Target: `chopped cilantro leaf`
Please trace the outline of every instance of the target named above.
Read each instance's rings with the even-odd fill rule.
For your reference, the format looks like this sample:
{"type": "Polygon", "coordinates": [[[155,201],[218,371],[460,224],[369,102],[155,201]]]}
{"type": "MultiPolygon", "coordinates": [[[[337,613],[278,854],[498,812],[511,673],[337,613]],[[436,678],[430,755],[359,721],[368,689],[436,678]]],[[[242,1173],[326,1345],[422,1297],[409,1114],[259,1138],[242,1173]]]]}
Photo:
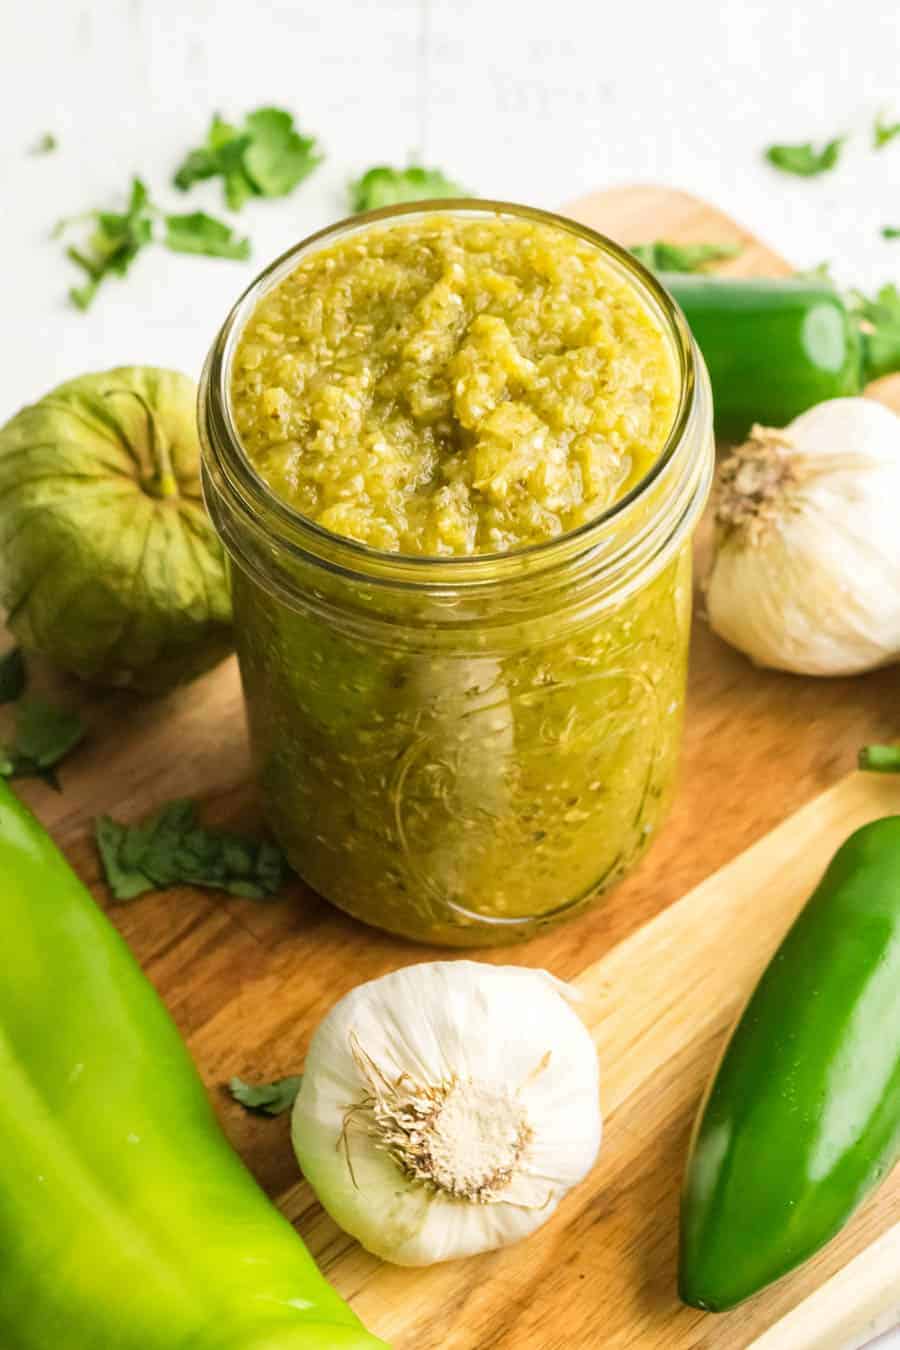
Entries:
{"type": "Polygon", "coordinates": [[[233,228],[202,211],[179,215],[167,215],[165,219],[166,232],[165,245],[173,251],[200,254],[207,256],[241,260],[249,258],[251,252],[249,239],[236,237],[233,228]]]}
{"type": "Polygon", "coordinates": [[[268,841],[254,841],[221,829],[207,829],[197,823],[194,803],[183,799],[170,802],[141,825],[125,825],[104,816],[95,821],[96,837],[108,884],[117,900],[132,900],[150,890],[185,884],[223,890],[233,895],[259,900],[278,891],[288,869],[278,848],[268,841]]]}
{"type": "Polygon", "coordinates": [[[260,194],[267,197],[287,196],[320,162],[322,157],[313,138],[303,136],[295,129],[292,116],[287,112],[271,107],[263,107],[249,114],[244,122],[250,141],[242,157],[245,172],[260,194]]]}
{"type": "Polygon", "coordinates": [[[874,297],[870,298],[857,291],[852,291],[848,298],[848,303],[856,317],[861,321],[862,335],[865,348],[865,366],[868,379],[874,379],[900,369],[900,291],[895,284],[888,284],[881,287],[874,297]]]}
{"type": "Polygon", "coordinates": [[[661,240],[632,246],[629,251],[642,263],[653,270],[683,273],[699,272],[709,263],[730,259],[739,255],[743,248],[737,244],[686,244],[682,245],[661,240]]]}
{"type": "Polygon", "coordinates": [[[900,121],[888,122],[884,121],[880,113],[873,124],[873,148],[881,149],[895,138],[900,135],[900,121]]]}
{"type": "Polygon", "coordinates": [[[84,728],[80,718],[76,712],[50,704],[42,699],[32,698],[21,703],[18,708],[14,746],[15,751],[41,769],[50,768],[58,762],[84,738],[84,728]]]}
{"type": "Polygon", "coordinates": [[[900,227],[896,226],[884,226],[881,231],[882,237],[887,240],[895,240],[900,238],[900,227]]]}
{"type": "Polygon", "coordinates": [[[157,222],[162,218],[166,231],[161,241],[171,250],[241,260],[250,256],[249,239],[235,237],[232,227],[202,212],[161,216],[141,179],[135,177],[132,181],[129,203],[125,212],[93,211],[84,216],[61,221],[53,233],[59,235],[78,221],[90,220],[94,227],[85,245],[67,248],[67,256],[87,274],[86,283],[69,291],[73,303],[84,310],[90,306],[101,283],[109,275],[125,275],[138,253],[157,239],[157,222]]]}
{"type": "Polygon", "coordinates": [[[180,190],[187,190],[197,181],[222,176],[227,205],[237,211],[250,196],[277,197],[288,195],[323,159],[314,138],[304,136],[297,130],[290,112],[272,107],[262,107],[248,114],[240,126],[226,122],[217,115],[213,117],[205,145],[189,152],[175,173],[173,182],[180,190]]]}
{"type": "Polygon", "coordinates": [[[55,706],[37,697],[21,701],[16,708],[15,732],[12,742],[0,749],[0,777],[41,777],[57,790],[59,786],[54,770],[56,765],[83,739],[85,732],[80,717],[76,712],[55,706]]]}
{"type": "Polygon", "coordinates": [[[405,202],[447,197],[459,197],[469,195],[456,183],[445,176],[442,171],[415,166],[404,169],[397,169],[387,166],[377,166],[372,168],[351,183],[349,188],[352,211],[357,212],[370,210],[405,202]]]}
{"type": "Polygon", "coordinates": [[[239,1077],[233,1077],[228,1084],[228,1089],[234,1099],[249,1111],[274,1117],[288,1111],[293,1105],[301,1084],[302,1076],[294,1075],[266,1084],[252,1085],[247,1083],[239,1077]]]}
{"type": "Polygon", "coordinates": [[[846,137],[841,136],[832,139],[818,149],[810,142],[792,145],[780,144],[770,145],[765,152],[766,159],[780,171],[800,176],[814,176],[833,169],[838,161],[846,137]]]}
{"type": "MultiPolygon", "coordinates": [[[[173,179],[174,185],[184,192],[196,182],[205,180],[216,176],[222,172],[222,161],[219,153],[225,145],[236,142],[237,130],[215,114],[208,134],[206,146],[190,151],[175,174],[173,179]]],[[[234,149],[243,150],[245,143],[234,149]]]]}
{"type": "MultiPolygon", "coordinates": [[[[90,219],[95,225],[85,245],[79,248],[70,245],[66,255],[87,274],[87,280],[82,286],[71,288],[70,297],[79,308],[86,309],[90,306],[102,281],[109,275],[124,276],[140,251],[151,242],[153,233],[153,211],[145,184],[137,177],[133,177],[128,205],[124,212],[94,211],[79,219],[90,219]]],[[[75,221],[61,221],[54,233],[60,234],[75,221]]]]}
{"type": "Polygon", "coordinates": [[[254,186],[247,176],[243,166],[243,155],[249,144],[249,137],[240,135],[235,127],[215,114],[212,120],[206,147],[191,153],[175,176],[175,185],[183,190],[187,189],[195,179],[222,175],[227,205],[233,210],[239,210],[245,201],[255,194],[254,186]]]}
{"type": "Polygon", "coordinates": [[[55,151],[58,147],[58,141],[55,135],[49,132],[46,132],[34,142],[29,150],[29,154],[35,156],[47,154],[55,151]]]}
{"type": "Polygon", "coordinates": [[[900,324],[900,292],[895,284],[886,284],[871,299],[858,291],[851,291],[850,300],[855,312],[875,328],[887,324],[900,324]]]}

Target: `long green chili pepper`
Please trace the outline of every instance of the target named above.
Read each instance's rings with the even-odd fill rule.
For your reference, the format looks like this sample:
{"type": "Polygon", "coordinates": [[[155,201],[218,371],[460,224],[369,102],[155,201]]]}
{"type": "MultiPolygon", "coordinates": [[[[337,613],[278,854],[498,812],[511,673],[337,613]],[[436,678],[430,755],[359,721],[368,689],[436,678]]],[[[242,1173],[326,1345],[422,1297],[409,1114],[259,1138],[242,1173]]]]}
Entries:
{"type": "Polygon", "coordinates": [[[681,306],[710,372],[717,434],[733,440],[744,437],[754,422],[780,428],[806,409],[826,399],[859,394],[870,380],[900,369],[900,318],[885,306],[871,303],[860,314],[829,282],[797,278],[751,278],[663,273],[660,278],[681,306]]]}
{"type": "Polygon", "coordinates": [[[687,1169],[681,1214],[680,1292],[685,1303],[720,1312],[752,1295],[810,1257],[839,1231],[859,1204],[884,1180],[900,1155],[900,815],[871,822],[854,833],[838,851],[817,888],[772,959],[734,1031],[698,1119],[687,1169]]]}
{"type": "Polygon", "coordinates": [[[272,1206],[225,1139],[176,1027],[125,945],[30,812],[0,783],[0,925],[3,970],[0,985],[0,1339],[3,1350],[358,1350],[381,1346],[324,1280],[287,1220],[272,1206]]]}

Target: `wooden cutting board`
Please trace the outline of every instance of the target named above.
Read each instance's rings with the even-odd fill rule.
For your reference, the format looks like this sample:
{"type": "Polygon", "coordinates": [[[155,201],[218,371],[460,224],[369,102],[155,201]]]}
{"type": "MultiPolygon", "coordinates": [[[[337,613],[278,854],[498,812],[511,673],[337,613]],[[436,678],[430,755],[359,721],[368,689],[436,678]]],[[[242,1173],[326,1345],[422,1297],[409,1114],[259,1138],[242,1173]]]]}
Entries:
{"type": "Polygon", "coordinates": [[[382,1264],[351,1245],[336,1253],[336,1235],[307,1224],[311,1195],[300,1185],[290,1204],[330,1277],[352,1300],[365,1322],[402,1350],[479,1350],[489,1346],[551,1350],[639,1347],[643,1350],[742,1350],[772,1326],[766,1350],[820,1350],[843,1318],[841,1350],[864,1343],[875,1318],[900,1309],[900,1266],[896,1242],[880,1254],[875,1266],[823,1290],[781,1334],[777,1321],[900,1218],[900,1169],[828,1250],[792,1277],[727,1315],[713,1316],[680,1305],[675,1292],[679,1185],[688,1136],[701,1093],[732,1022],[781,936],[820,878],[825,862],[853,829],[882,814],[900,812],[900,780],[855,773],[821,796],[582,973],[574,982],[584,999],[579,1009],[597,1041],[606,1129],[599,1162],[585,1183],[567,1197],[556,1217],[525,1244],[480,1258],[411,1272],[382,1264]]]}
{"type": "MultiPolygon", "coordinates": [[[[511,1251],[416,1273],[382,1266],[338,1232],[297,1179],[285,1122],[252,1119],[223,1096],[219,1085],[233,1073],[264,1079],[298,1069],[313,1028],[337,997],[362,980],[439,953],[391,939],[346,920],[297,882],[279,903],[253,904],[188,890],[167,891],[109,911],[166,1000],[198,1061],[229,1135],[270,1194],[285,1208],[334,1282],[371,1326],[401,1350],[593,1350],[597,1347],[746,1347],[767,1328],[766,1350],[821,1345],[802,1329],[836,1324],[847,1310],[857,1320],[885,1301],[882,1271],[898,1267],[898,1245],[883,1238],[878,1259],[853,1265],[842,1286],[829,1285],[779,1326],[779,1320],[900,1216],[897,1184],[891,1184],[820,1261],[739,1311],[717,1319],[678,1308],[673,1292],[678,1183],[690,1119],[731,1017],[830,853],[857,822],[900,807],[900,782],[851,777],[744,853],[785,817],[846,775],[861,743],[898,735],[898,675],[890,670],[851,680],[814,681],[755,670],[708,631],[698,596],[681,787],[671,818],[642,867],[591,914],[522,946],[484,958],[544,967],[583,986],[585,1015],[601,1052],[608,1131],[598,1168],[539,1235],[511,1251]]],[[[136,819],[174,795],[201,799],[207,819],[250,827],[258,816],[250,783],[238,678],[231,660],[191,687],[157,703],[85,692],[39,669],[36,682],[83,707],[91,738],[63,769],[62,796],[35,782],[21,788],[103,904],[107,898],[87,825],[98,811],[136,819]]],[[[742,242],[745,251],[726,270],[761,275],[785,272],[788,265],[715,209],[673,190],[640,187],[595,194],[570,207],[571,214],[628,243],[654,238],[742,242]]],[[[900,409],[900,381],[874,391],[900,409]]],[[[707,542],[702,529],[698,543],[701,572],[707,542]]]]}

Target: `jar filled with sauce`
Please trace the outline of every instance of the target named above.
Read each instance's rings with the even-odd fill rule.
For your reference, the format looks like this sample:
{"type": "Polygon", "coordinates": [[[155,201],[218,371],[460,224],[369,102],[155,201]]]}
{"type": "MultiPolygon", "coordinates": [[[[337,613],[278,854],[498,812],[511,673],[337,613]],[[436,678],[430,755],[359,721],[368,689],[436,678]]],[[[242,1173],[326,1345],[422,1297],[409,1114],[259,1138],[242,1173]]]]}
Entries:
{"type": "Polygon", "coordinates": [[[297,246],[263,273],[228,317],[209,356],[201,393],[205,493],[210,513],[231,557],[236,638],[253,751],[270,825],[293,866],[316,891],[360,920],[423,942],[467,946],[507,943],[584,910],[632,868],[658,830],[672,796],[681,729],[691,606],[691,535],[709,490],[713,461],[711,401],[705,369],[680,314],[656,281],[628,253],[581,225],[528,208],[474,201],[400,206],[344,222],[297,246]]]}

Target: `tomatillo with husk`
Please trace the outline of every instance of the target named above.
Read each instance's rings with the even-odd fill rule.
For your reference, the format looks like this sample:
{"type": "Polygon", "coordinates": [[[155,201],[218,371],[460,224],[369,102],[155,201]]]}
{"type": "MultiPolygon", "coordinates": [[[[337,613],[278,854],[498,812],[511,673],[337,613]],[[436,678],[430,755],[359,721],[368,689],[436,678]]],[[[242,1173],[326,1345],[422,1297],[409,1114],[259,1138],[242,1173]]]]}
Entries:
{"type": "Polygon", "coordinates": [[[42,652],[62,669],[91,682],[159,693],[210,668],[231,650],[231,604],[225,557],[202,502],[195,382],[177,371],[135,366],[86,375],[66,382],[21,411],[0,430],[0,602],[8,610],[8,627],[24,647],[42,652]]]}

